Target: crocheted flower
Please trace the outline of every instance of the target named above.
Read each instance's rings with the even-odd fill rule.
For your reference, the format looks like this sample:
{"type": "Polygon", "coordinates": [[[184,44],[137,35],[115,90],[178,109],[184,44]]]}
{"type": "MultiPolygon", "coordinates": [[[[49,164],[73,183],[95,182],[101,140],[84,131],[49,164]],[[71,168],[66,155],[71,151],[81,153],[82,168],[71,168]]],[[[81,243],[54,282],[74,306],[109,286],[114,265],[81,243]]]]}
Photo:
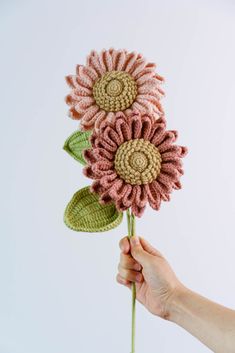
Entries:
{"type": "Polygon", "coordinates": [[[91,136],[91,142],[92,148],[85,150],[84,156],[88,164],[84,169],[84,174],[88,177],[94,179],[91,187],[91,191],[99,194],[101,203],[115,202],[117,210],[124,211],[131,207],[133,213],[139,217],[142,215],[148,201],[152,209],[159,210],[160,206],[162,200],[169,201],[172,190],[181,188],[180,178],[183,173],[181,158],[187,153],[186,147],[178,146],[174,144],[177,138],[177,131],[167,131],[164,118],[155,119],[148,115],[132,114],[128,117],[121,112],[117,114],[115,121],[111,122],[105,121],[98,132],[94,131],[91,136]]]}
{"type": "Polygon", "coordinates": [[[71,118],[81,120],[81,130],[99,129],[101,122],[105,120],[111,121],[115,117],[115,113],[119,111],[127,112],[132,111],[143,112],[148,112],[157,117],[163,115],[163,110],[160,103],[160,99],[165,93],[159,88],[164,79],[155,72],[156,65],[153,63],[148,63],[142,55],[134,52],[129,53],[125,50],[103,50],[100,54],[93,50],[87,58],[86,65],[77,65],[76,75],[70,75],[66,77],[67,82],[72,89],[71,93],[66,98],[67,104],[71,106],[69,113],[71,118]]]}

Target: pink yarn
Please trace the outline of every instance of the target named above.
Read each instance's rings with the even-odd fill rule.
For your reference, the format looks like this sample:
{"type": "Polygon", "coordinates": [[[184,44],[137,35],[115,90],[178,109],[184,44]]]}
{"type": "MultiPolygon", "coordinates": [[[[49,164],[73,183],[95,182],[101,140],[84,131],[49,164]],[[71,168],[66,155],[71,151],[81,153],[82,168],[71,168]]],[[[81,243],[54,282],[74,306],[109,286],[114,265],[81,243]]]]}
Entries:
{"type": "Polygon", "coordinates": [[[157,118],[164,114],[163,109],[159,101],[164,94],[159,85],[165,80],[155,72],[156,64],[147,62],[143,56],[135,52],[128,53],[126,50],[118,50],[110,49],[104,50],[100,53],[93,51],[88,55],[86,65],[77,65],[76,75],[70,75],[66,77],[66,81],[72,89],[71,93],[66,98],[67,105],[70,105],[69,116],[74,119],[80,120],[81,124],[81,130],[99,129],[102,122],[106,120],[113,121],[117,113],[105,111],[98,106],[93,96],[93,86],[98,79],[108,71],[123,71],[130,74],[137,84],[137,94],[136,98],[130,107],[124,111],[124,113],[135,112],[147,113],[151,114],[157,118]]]}
{"type": "Polygon", "coordinates": [[[146,114],[134,113],[128,116],[120,112],[116,114],[116,120],[109,122],[107,120],[101,124],[99,131],[94,131],[91,136],[91,140],[92,148],[84,152],[84,156],[88,164],[84,169],[84,174],[88,177],[94,180],[91,186],[91,191],[99,194],[101,203],[115,202],[117,209],[121,211],[126,211],[129,207],[136,216],[141,217],[148,202],[153,209],[159,210],[161,201],[169,201],[172,190],[181,188],[180,178],[183,174],[181,158],[185,156],[188,148],[180,146],[174,144],[177,138],[177,131],[167,131],[164,117],[157,120],[151,116],[146,114]],[[160,172],[155,180],[148,184],[134,185],[129,184],[119,177],[114,167],[114,161],[117,148],[126,141],[140,138],[149,141],[157,147],[162,159],[160,172]]]}

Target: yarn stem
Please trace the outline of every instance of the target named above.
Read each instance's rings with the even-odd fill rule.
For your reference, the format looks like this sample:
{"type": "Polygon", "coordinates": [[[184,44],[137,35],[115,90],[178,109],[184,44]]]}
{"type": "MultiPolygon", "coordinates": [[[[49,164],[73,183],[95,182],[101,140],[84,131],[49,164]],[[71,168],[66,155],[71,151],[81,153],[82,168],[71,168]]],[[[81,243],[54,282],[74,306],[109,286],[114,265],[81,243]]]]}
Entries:
{"type": "MultiPolygon", "coordinates": [[[[132,284],[132,314],[131,333],[131,353],[135,353],[135,329],[136,323],[135,325],[136,319],[136,286],[134,282],[132,284]]],[[[129,239],[133,236],[135,235],[135,216],[132,212],[130,213],[129,209],[125,212],[127,213],[127,217],[128,235],[129,239]]]]}

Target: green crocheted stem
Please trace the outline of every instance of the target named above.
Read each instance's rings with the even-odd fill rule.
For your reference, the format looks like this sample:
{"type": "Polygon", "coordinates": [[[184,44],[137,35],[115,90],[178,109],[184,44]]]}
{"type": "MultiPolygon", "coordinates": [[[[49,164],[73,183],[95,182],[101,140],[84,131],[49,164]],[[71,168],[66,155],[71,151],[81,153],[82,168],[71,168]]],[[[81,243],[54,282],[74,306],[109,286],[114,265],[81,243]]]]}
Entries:
{"type": "MultiPolygon", "coordinates": [[[[132,322],[131,327],[132,325],[131,332],[131,353],[135,353],[135,329],[136,323],[135,325],[136,319],[136,286],[134,282],[132,284],[132,322]]],[[[135,228],[135,217],[133,213],[130,213],[129,208],[126,212],[127,216],[128,236],[130,238],[136,234],[135,228]]]]}

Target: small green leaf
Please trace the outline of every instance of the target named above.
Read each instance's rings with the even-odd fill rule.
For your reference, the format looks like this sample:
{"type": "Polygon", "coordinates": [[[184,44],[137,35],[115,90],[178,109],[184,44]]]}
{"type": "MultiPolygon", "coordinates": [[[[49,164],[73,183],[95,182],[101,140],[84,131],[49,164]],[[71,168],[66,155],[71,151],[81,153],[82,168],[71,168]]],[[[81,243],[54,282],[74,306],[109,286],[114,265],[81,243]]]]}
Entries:
{"type": "Polygon", "coordinates": [[[81,164],[85,165],[86,163],[83,157],[83,151],[86,149],[90,148],[91,146],[89,139],[92,132],[90,131],[83,132],[81,131],[76,131],[70,136],[68,138],[65,142],[63,149],[68,153],[75,159],[81,163],[81,164]]]}
{"type": "Polygon", "coordinates": [[[118,212],[114,204],[101,205],[98,200],[99,200],[99,196],[95,193],[91,193],[89,189],[91,187],[85,187],[75,193],[71,200],[68,204],[65,210],[64,217],[64,221],[67,226],[73,230],[77,231],[90,232],[100,232],[107,231],[114,228],[120,224],[122,220],[123,216],[123,212],[118,212]]]}

